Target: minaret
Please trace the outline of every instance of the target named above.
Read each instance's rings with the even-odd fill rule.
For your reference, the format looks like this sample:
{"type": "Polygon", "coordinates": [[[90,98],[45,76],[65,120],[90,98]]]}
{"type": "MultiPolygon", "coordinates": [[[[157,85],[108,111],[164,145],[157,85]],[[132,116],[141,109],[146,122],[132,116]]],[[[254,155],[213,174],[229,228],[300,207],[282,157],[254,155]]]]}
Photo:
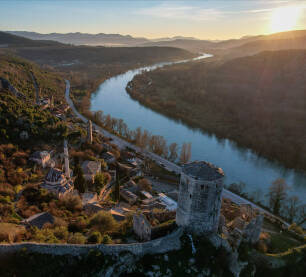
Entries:
{"type": "Polygon", "coordinates": [[[68,146],[67,140],[65,138],[64,143],[64,151],[65,167],[65,174],[66,178],[70,178],[70,174],[69,161],[68,146]]]}
{"type": "Polygon", "coordinates": [[[87,133],[87,142],[91,144],[92,144],[92,139],[93,141],[92,134],[92,121],[90,120],[88,120],[87,133]]]}

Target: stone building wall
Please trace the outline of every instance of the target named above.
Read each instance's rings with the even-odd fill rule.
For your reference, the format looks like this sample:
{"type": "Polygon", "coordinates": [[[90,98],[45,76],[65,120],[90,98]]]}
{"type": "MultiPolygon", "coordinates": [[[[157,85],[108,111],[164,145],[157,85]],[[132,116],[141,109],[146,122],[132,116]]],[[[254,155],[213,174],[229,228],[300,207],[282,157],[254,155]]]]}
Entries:
{"type": "Polygon", "coordinates": [[[180,239],[184,231],[180,228],[168,235],[161,238],[142,243],[123,244],[103,245],[105,244],[93,245],[86,245],[64,244],[57,244],[35,243],[22,243],[4,244],[0,244],[0,255],[4,255],[17,252],[18,251],[25,248],[27,251],[32,252],[44,254],[61,255],[66,255],[79,256],[83,254],[87,254],[91,250],[97,250],[107,255],[118,255],[122,252],[129,252],[137,256],[142,256],[146,254],[160,254],[165,253],[169,251],[176,250],[180,249],[181,245],[180,239]]]}
{"type": "Polygon", "coordinates": [[[133,229],[137,236],[143,241],[149,241],[151,238],[151,225],[144,215],[142,214],[134,214],[133,219],[133,229]]]}
{"type": "Polygon", "coordinates": [[[188,230],[198,233],[213,232],[217,231],[218,227],[221,205],[221,199],[223,187],[223,177],[218,178],[215,180],[211,180],[197,179],[182,172],[181,177],[179,191],[178,206],[177,210],[176,221],[179,226],[183,226],[188,230]]]}

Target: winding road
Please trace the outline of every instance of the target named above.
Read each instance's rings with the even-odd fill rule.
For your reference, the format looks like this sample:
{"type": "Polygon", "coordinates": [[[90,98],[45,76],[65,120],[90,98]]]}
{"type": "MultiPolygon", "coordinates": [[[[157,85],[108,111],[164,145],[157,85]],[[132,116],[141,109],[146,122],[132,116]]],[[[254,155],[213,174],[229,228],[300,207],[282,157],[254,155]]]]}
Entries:
{"type": "MultiPolygon", "coordinates": [[[[94,123],[92,123],[95,128],[95,130],[104,136],[112,139],[112,143],[116,144],[120,149],[124,149],[128,147],[132,149],[136,152],[141,154],[145,157],[155,161],[160,164],[163,164],[166,169],[175,173],[180,174],[182,170],[180,166],[165,159],[151,152],[144,150],[110,133],[94,123]]],[[[244,198],[226,189],[223,189],[222,197],[229,199],[235,203],[239,205],[244,204],[248,204],[257,209],[261,212],[271,217],[273,217],[281,222],[286,226],[290,226],[290,224],[259,206],[244,198]]],[[[73,102],[70,96],[70,82],[65,79],[66,85],[65,97],[68,104],[77,117],[87,124],[88,119],[79,113],[75,107],[73,102]]]]}

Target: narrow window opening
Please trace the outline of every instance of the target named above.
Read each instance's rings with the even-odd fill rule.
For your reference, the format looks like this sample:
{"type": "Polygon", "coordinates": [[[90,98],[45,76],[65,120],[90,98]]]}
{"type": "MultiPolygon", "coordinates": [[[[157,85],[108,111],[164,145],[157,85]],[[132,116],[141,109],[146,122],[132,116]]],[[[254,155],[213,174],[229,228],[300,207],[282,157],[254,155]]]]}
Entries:
{"type": "Polygon", "coordinates": [[[191,200],[192,196],[190,193],[190,198],[191,200]]]}

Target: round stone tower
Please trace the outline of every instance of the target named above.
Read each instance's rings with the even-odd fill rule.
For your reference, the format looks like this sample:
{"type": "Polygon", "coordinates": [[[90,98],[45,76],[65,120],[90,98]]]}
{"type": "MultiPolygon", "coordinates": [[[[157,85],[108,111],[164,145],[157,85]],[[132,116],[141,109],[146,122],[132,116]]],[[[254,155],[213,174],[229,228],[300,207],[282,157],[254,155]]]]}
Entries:
{"type": "Polygon", "coordinates": [[[202,161],[197,161],[183,165],[182,170],[179,189],[178,204],[176,215],[176,222],[178,226],[181,226],[191,232],[200,234],[210,232],[216,232],[218,227],[221,204],[221,198],[223,187],[223,182],[224,174],[221,168],[218,168],[209,163],[202,161]]]}

